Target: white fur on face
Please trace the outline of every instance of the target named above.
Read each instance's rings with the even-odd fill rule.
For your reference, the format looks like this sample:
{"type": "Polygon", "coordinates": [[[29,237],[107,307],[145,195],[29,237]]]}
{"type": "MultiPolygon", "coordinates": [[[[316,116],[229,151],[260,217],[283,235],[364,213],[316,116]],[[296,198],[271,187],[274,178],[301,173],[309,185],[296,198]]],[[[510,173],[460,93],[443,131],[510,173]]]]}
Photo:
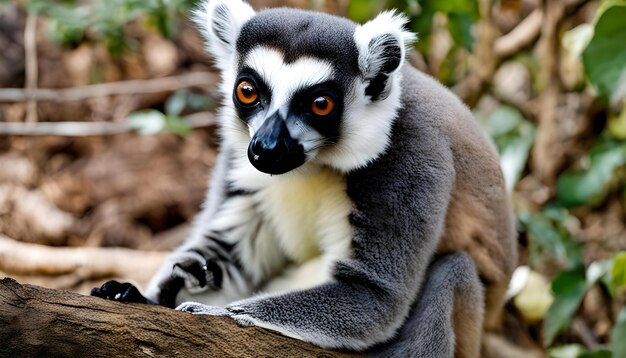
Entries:
{"type": "Polygon", "coordinates": [[[316,160],[345,173],[355,169],[363,167],[383,153],[389,144],[393,122],[401,105],[400,96],[401,92],[399,87],[401,78],[399,73],[395,73],[389,80],[393,82],[389,96],[384,100],[372,102],[364,95],[366,83],[361,83],[355,86],[353,94],[346,104],[338,142],[334,145],[326,148],[319,153],[316,160]]]}

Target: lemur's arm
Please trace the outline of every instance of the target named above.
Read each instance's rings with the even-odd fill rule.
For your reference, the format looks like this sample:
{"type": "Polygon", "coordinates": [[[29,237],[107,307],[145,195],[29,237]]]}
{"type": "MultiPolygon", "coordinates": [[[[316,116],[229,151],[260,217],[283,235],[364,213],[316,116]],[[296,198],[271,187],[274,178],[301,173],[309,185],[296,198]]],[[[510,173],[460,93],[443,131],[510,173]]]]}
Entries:
{"type": "MultiPolygon", "coordinates": [[[[351,258],[337,262],[332,281],[310,289],[275,295],[263,295],[236,302],[226,307],[230,316],[242,324],[250,324],[277,330],[284,334],[302,339],[327,348],[346,348],[362,350],[390,338],[403,322],[423,280],[441,234],[454,175],[451,155],[441,142],[426,139],[428,135],[417,132],[416,136],[424,136],[422,149],[408,148],[408,152],[400,153],[407,148],[400,144],[369,167],[350,174],[348,178],[348,194],[354,202],[354,208],[350,218],[354,231],[352,241],[353,254],[351,258]]],[[[215,314],[214,308],[199,304],[187,303],[178,308],[193,313],[215,314]]],[[[399,130],[416,130],[413,128],[395,128],[399,130]]]]}
{"type": "Polygon", "coordinates": [[[241,221],[211,226],[207,223],[217,220],[216,216],[228,206],[230,202],[239,200],[238,194],[230,188],[226,179],[231,153],[228,147],[223,147],[220,152],[213,170],[208,195],[201,211],[196,218],[190,234],[183,244],[170,254],[160,269],[153,277],[146,291],[146,296],[161,305],[175,307],[177,303],[176,298],[182,289],[201,291],[219,291],[223,289],[227,290],[244,291],[248,289],[239,264],[238,253],[234,250],[235,242],[223,232],[232,226],[241,225],[241,221]]]}
{"type": "Polygon", "coordinates": [[[208,196],[201,212],[196,218],[191,232],[185,243],[170,254],[159,270],[153,277],[146,291],[146,298],[140,294],[138,289],[128,283],[122,284],[112,281],[105,283],[102,287],[92,290],[92,295],[124,302],[152,303],[174,308],[178,303],[192,299],[223,305],[249,295],[252,291],[253,282],[243,270],[240,263],[240,251],[236,249],[237,242],[253,234],[251,228],[254,224],[245,214],[244,207],[248,204],[246,195],[230,188],[226,179],[231,152],[226,147],[221,150],[213,171],[208,196]]]}

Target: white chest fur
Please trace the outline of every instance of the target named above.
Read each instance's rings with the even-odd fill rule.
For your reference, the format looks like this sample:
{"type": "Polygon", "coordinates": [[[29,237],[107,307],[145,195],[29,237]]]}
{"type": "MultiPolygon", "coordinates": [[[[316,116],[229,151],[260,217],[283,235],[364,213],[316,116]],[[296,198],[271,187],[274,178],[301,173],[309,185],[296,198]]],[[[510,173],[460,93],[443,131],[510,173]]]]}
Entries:
{"type": "Polygon", "coordinates": [[[345,255],[349,247],[351,234],[348,218],[351,207],[350,201],[346,194],[345,180],[340,174],[328,169],[320,169],[315,172],[293,176],[286,180],[279,180],[258,192],[255,196],[260,213],[274,230],[279,245],[289,259],[300,264],[322,254],[336,257],[345,255]]]}

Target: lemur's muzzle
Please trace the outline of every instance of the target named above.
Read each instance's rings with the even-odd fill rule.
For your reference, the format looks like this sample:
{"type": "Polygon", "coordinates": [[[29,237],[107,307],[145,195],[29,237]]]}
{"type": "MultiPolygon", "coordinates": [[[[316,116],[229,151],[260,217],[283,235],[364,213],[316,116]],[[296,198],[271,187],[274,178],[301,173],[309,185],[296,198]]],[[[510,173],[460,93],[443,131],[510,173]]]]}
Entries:
{"type": "Polygon", "coordinates": [[[277,112],[267,118],[251,140],[248,149],[248,157],[253,166],[260,171],[269,174],[283,174],[302,165],[305,160],[304,147],[296,140],[291,137],[284,119],[277,112]]]}

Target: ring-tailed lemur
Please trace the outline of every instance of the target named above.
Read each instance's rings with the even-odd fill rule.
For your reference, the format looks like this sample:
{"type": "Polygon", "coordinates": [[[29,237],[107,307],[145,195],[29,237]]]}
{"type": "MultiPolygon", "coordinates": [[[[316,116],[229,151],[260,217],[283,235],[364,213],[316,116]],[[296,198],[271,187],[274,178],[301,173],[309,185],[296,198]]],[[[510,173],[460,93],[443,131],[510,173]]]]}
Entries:
{"type": "Polygon", "coordinates": [[[257,13],[241,0],[209,0],[196,12],[196,20],[222,73],[221,91],[226,98],[219,114],[222,144],[204,207],[196,219],[189,239],[169,257],[150,284],[145,299],[133,285],[109,282],[92,294],[117,300],[156,303],[192,313],[228,316],[243,325],[262,326],[321,346],[366,351],[384,356],[478,356],[482,328],[495,322],[510,275],[516,263],[514,222],[495,150],[461,101],[436,81],[405,64],[406,49],[416,36],[404,29],[405,17],[388,11],[361,26],[340,17],[293,9],[269,9],[257,13]]]}

